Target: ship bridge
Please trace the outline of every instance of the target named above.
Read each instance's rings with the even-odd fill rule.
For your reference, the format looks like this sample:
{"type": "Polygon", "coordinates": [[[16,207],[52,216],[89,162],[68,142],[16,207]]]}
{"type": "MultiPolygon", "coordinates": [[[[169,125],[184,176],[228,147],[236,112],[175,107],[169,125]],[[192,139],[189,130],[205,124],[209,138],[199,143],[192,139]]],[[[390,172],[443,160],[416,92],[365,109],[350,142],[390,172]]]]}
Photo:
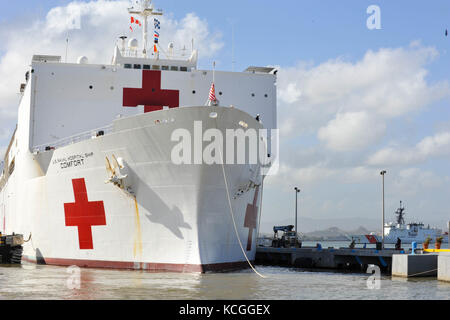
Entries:
{"type": "MultiPolygon", "coordinates": [[[[127,50],[123,49],[121,51],[117,45],[115,48],[112,65],[122,66],[126,69],[160,70],[165,71],[177,71],[188,72],[197,69],[198,51],[194,50],[188,59],[183,59],[183,56],[179,57],[169,53],[167,54],[165,59],[161,59],[159,52],[155,53],[150,59],[145,56],[139,57],[136,50],[131,47],[127,50]]],[[[131,39],[131,43],[136,39],[131,39]]]]}

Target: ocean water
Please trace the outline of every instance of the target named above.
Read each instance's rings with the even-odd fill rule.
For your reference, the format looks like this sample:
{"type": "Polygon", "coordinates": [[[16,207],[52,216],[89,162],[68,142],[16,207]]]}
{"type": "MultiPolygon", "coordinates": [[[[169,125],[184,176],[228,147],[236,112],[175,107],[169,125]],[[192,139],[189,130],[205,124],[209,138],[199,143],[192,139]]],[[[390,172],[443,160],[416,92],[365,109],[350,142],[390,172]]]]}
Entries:
{"type": "Polygon", "coordinates": [[[321,272],[310,272],[291,268],[271,267],[257,267],[257,270],[266,278],[262,278],[249,269],[237,272],[209,274],[154,273],[139,271],[95,269],[80,269],[79,288],[74,285],[72,275],[67,267],[25,265],[21,266],[0,266],[0,299],[71,299],[75,300],[142,299],[163,300],[182,299],[192,300],[217,299],[236,299],[240,300],[255,299],[261,300],[272,299],[276,300],[299,299],[309,300],[320,299],[368,299],[372,300],[413,299],[429,299],[450,300],[450,283],[425,278],[411,280],[382,276],[378,288],[368,284],[369,274],[321,272]]]}
{"type": "MultiPolygon", "coordinates": [[[[142,299],[162,300],[183,299],[191,300],[220,299],[244,300],[255,299],[293,300],[301,299],[308,300],[323,299],[327,300],[354,299],[386,300],[399,299],[404,300],[417,299],[424,300],[431,299],[450,300],[450,283],[443,282],[427,278],[410,279],[394,278],[387,275],[381,275],[376,286],[369,278],[370,274],[360,273],[314,272],[293,268],[255,266],[264,277],[260,277],[250,269],[237,272],[198,274],[160,273],[140,271],[59,267],[29,264],[24,264],[17,266],[0,266],[0,299],[73,299],[77,300],[142,299]]],[[[335,246],[348,246],[348,243],[322,243],[322,247],[335,246]]]]}

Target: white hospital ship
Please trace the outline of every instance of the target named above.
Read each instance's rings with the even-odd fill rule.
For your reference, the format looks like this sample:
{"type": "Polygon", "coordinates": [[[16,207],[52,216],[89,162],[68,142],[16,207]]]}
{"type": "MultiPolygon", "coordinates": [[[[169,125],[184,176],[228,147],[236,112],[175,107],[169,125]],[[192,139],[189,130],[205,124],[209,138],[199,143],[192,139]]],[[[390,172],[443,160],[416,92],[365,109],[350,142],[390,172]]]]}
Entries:
{"type": "MultiPolygon", "coordinates": [[[[226,136],[226,129],[243,130],[276,129],[276,69],[263,67],[249,67],[245,72],[229,72],[197,69],[197,51],[193,50],[189,57],[177,57],[171,44],[167,50],[147,41],[149,20],[162,13],[154,9],[151,1],[147,0],[128,10],[131,15],[140,19],[143,25],[143,40],[120,38],[114,50],[114,57],[111,64],[90,64],[87,57],[80,57],[77,63],[63,63],[60,56],[34,55],[26,77],[26,83],[22,84],[17,126],[6,152],[0,182],[0,230],[4,233],[20,233],[29,241],[24,244],[24,259],[44,264],[189,272],[219,271],[245,267],[255,258],[257,227],[261,205],[264,174],[261,163],[211,164],[197,161],[196,152],[192,150],[193,163],[174,163],[173,154],[181,140],[173,140],[174,132],[181,129],[193,136],[192,147],[206,150],[209,142],[194,138],[212,128],[226,136]],[[214,82],[216,99],[205,105],[209,96],[214,82]]],[[[271,140],[257,137],[263,141],[264,155],[273,163],[276,157],[271,140]]]]}

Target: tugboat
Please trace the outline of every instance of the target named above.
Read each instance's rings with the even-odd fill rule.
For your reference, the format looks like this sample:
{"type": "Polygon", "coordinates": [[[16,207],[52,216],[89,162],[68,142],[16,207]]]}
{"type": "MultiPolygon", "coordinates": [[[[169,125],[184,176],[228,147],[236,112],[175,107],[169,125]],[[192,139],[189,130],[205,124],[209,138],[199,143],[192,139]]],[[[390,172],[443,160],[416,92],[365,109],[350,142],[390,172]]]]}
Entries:
{"type": "MultiPolygon", "coordinates": [[[[396,222],[390,222],[385,224],[384,235],[384,243],[389,244],[395,244],[399,238],[402,243],[409,243],[415,242],[420,243],[424,242],[427,237],[431,238],[431,241],[435,241],[439,237],[443,237],[443,242],[448,242],[448,234],[443,234],[442,230],[428,226],[426,228],[423,223],[413,222],[409,223],[405,223],[405,208],[400,200],[400,206],[395,212],[396,218],[396,222]]],[[[381,236],[373,234],[361,235],[352,236],[351,239],[358,243],[372,243],[381,242],[381,236]]]]}

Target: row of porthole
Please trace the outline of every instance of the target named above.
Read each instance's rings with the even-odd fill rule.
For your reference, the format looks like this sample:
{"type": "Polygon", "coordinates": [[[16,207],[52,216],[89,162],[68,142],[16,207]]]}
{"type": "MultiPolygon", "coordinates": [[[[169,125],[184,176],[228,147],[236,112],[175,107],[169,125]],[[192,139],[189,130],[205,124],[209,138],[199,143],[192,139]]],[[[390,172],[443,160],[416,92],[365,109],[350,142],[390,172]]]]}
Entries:
{"type": "Polygon", "coordinates": [[[127,69],[134,69],[141,70],[139,69],[148,70],[157,70],[170,71],[181,71],[186,72],[188,71],[188,67],[168,66],[151,65],[147,65],[133,64],[135,65],[129,64],[124,64],[124,68],[127,69]]]}
{"type": "MultiPolygon", "coordinates": [[[[196,94],[196,91],[194,90],[193,89],[192,94],[196,94]]],[[[253,97],[257,96],[253,93],[250,95],[253,97]]],[[[265,94],[264,97],[267,98],[268,98],[268,94],[265,94]]],[[[219,92],[220,97],[223,93],[221,92],[219,92]]]]}
{"type": "MultiPolygon", "coordinates": [[[[91,86],[90,84],[89,89],[91,89],[92,91],[93,87],[92,84],[91,86]]],[[[196,91],[194,90],[193,89],[192,94],[196,94],[196,91]]],[[[114,87],[112,86],[109,88],[112,90],[114,90],[114,87]]],[[[221,96],[224,94],[221,92],[219,92],[219,95],[221,96]]],[[[268,98],[268,95],[266,94],[263,96],[266,98],[268,98]]],[[[254,93],[250,94],[253,96],[251,97],[255,97],[255,94],[254,93]]],[[[156,91],[154,90],[156,89],[152,89],[152,92],[156,91]]]]}
{"type": "MultiPolygon", "coordinates": [[[[92,91],[93,87],[92,84],[91,86],[90,84],[89,89],[91,89],[92,91]]],[[[192,94],[196,94],[196,91],[194,90],[193,89],[192,94]]],[[[109,88],[112,90],[114,90],[114,87],[112,86],[109,88]]],[[[220,97],[222,95],[224,94],[221,92],[219,92],[220,97]]],[[[266,98],[269,96],[266,94],[263,96],[266,98]]],[[[255,95],[256,94],[252,93],[252,97],[255,97],[255,95]]],[[[154,90],[156,89],[152,89],[152,92],[156,91],[154,90]]]]}
{"type": "Polygon", "coordinates": [[[174,118],[169,119],[171,120],[166,119],[162,120],[155,120],[154,123],[157,124],[164,124],[162,123],[166,124],[170,122],[172,123],[176,121],[175,120],[174,118]]]}
{"type": "MultiPolygon", "coordinates": [[[[90,90],[93,90],[93,86],[91,84],[89,87],[90,90]]],[[[110,90],[114,90],[114,86],[112,86],[111,85],[110,90]]]]}

